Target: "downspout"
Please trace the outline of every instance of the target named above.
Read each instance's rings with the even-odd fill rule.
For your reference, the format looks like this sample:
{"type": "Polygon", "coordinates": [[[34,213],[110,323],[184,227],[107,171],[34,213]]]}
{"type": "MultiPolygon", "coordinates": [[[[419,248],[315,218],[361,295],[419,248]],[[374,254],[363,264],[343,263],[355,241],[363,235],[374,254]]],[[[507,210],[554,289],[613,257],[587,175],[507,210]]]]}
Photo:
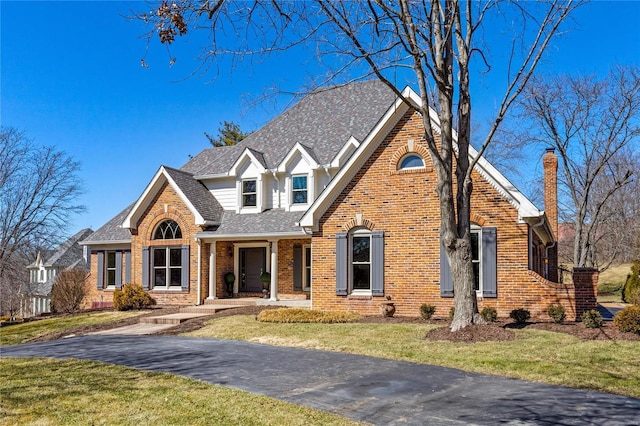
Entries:
{"type": "MultiPolygon", "coordinates": [[[[546,278],[548,279],[548,255],[548,250],[555,247],[557,243],[557,241],[554,241],[552,245],[545,247],[545,268],[546,278]]],[[[558,263],[560,262],[555,262],[558,263]]]]}
{"type": "Polygon", "coordinates": [[[277,176],[277,172],[275,169],[271,171],[273,176],[277,183],[277,201],[278,209],[282,208],[281,207],[281,199],[280,182],[279,178],[277,176]]]}
{"type": "MultiPolygon", "coordinates": [[[[330,173],[329,170],[329,165],[323,165],[322,167],[326,174],[330,182],[332,178],[330,173]]],[[[323,189],[326,188],[327,185],[324,185],[323,189]]]]}
{"type": "Polygon", "coordinates": [[[544,223],[544,216],[542,216],[539,223],[532,225],[529,230],[529,270],[533,270],[532,259],[533,230],[538,227],[542,226],[544,223]]]}

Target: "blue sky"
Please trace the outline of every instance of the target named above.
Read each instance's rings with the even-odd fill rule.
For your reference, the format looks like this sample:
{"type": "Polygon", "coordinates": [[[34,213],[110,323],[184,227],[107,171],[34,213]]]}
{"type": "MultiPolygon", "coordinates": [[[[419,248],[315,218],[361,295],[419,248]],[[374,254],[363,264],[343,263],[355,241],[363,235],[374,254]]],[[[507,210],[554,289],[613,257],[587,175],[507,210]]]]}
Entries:
{"type": "MultiPolygon", "coordinates": [[[[271,86],[293,91],[300,89],[308,78],[318,73],[316,62],[297,51],[275,57],[248,61],[231,68],[227,62],[204,78],[191,75],[199,63],[198,56],[205,40],[203,34],[194,34],[178,41],[169,53],[156,41],[147,46],[144,26],[122,18],[145,7],[145,2],[85,1],[51,1],[41,2],[0,0],[0,122],[24,131],[39,144],[56,146],[82,163],[81,176],[86,192],[81,200],[88,212],[76,218],[67,231],[71,233],[85,227],[98,228],[139,196],[161,164],[178,167],[210,144],[202,132],[216,134],[220,121],[236,121],[245,130],[256,130],[288,105],[292,98],[283,96],[255,103],[271,86]],[[178,61],[170,68],[168,62],[173,55],[178,61]],[[149,66],[146,70],[140,63],[142,56],[149,66]]],[[[611,64],[640,65],[640,1],[595,1],[577,11],[571,30],[553,44],[541,70],[550,73],[580,72],[605,74],[611,64]]],[[[474,107],[489,110],[496,101],[493,97],[495,80],[483,76],[481,83],[483,92],[475,97],[474,107]]],[[[529,185],[525,175],[518,184],[529,185]]],[[[539,156],[534,156],[532,163],[537,165],[539,156]]]]}

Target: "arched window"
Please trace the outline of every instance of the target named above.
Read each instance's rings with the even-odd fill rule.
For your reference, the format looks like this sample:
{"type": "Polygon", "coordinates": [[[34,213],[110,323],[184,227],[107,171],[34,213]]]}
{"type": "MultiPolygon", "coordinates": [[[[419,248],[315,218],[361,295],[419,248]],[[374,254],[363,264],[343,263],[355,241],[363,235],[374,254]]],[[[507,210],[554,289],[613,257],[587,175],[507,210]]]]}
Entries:
{"type": "Polygon", "coordinates": [[[177,239],[181,239],[182,235],[181,230],[179,226],[175,221],[171,220],[165,220],[157,226],[153,236],[153,240],[177,239]]]}
{"type": "Polygon", "coordinates": [[[412,169],[416,169],[423,168],[425,167],[424,159],[423,161],[422,157],[416,154],[409,154],[404,156],[399,163],[398,170],[412,169]]]}

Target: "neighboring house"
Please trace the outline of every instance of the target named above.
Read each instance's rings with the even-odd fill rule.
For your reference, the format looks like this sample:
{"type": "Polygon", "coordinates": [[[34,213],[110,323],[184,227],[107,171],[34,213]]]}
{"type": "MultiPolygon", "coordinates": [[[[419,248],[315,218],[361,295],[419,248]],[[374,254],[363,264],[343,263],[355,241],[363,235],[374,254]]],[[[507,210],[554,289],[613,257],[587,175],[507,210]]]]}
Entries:
{"type": "Polygon", "coordinates": [[[78,232],[63,243],[54,250],[42,250],[38,251],[35,262],[27,266],[29,273],[29,284],[26,293],[27,299],[25,316],[51,312],[51,290],[56,277],[62,270],[76,268],[83,269],[88,271],[89,267],[88,260],[89,255],[87,250],[78,243],[90,236],[93,232],[91,229],[87,228],[78,232]]]}
{"type": "MultiPolygon", "coordinates": [[[[179,169],[161,166],[138,199],[81,243],[91,247],[90,305],[111,300],[113,291],[127,283],[140,283],[161,304],[197,305],[228,296],[224,275],[232,272],[235,278],[231,290],[233,296],[262,296],[261,275],[270,271],[270,300],[295,294],[310,297],[313,309],[354,309],[367,314],[377,314],[380,303],[389,297],[396,304],[396,315],[418,316],[421,303],[436,304],[438,316],[447,316],[454,296],[448,265],[440,250],[439,237],[440,217],[435,187],[437,180],[423,137],[422,121],[414,109],[400,101],[383,83],[370,81],[314,92],[235,146],[206,149],[179,169]]],[[[556,285],[555,236],[557,232],[556,179],[557,159],[553,151],[544,155],[547,213],[539,210],[487,161],[481,158],[473,174],[472,218],[476,285],[481,306],[495,306],[502,317],[515,308],[525,307],[540,316],[552,302],[563,303],[571,316],[592,305],[592,284],[556,285]]],[[[408,87],[403,94],[416,106],[420,98],[408,87]]],[[[432,126],[438,133],[438,119],[433,113],[432,126]]]]}

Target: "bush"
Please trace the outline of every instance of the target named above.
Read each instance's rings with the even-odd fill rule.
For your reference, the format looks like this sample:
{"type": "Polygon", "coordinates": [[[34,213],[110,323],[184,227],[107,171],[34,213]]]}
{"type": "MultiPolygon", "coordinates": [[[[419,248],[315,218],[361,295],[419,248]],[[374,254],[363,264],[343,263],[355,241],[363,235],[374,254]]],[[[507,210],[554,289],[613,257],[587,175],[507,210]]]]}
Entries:
{"type": "Polygon", "coordinates": [[[422,304],[420,307],[420,314],[423,319],[428,320],[432,317],[436,310],[436,306],[426,304],[422,304]]]}
{"type": "Polygon", "coordinates": [[[522,324],[526,323],[527,320],[530,319],[531,315],[529,310],[523,308],[519,308],[511,311],[510,316],[510,318],[512,318],[516,324],[522,324]]]}
{"type": "Polygon", "coordinates": [[[51,308],[53,312],[69,313],[73,313],[78,311],[85,296],[85,287],[86,271],[79,269],[62,270],[57,276],[51,290],[51,308]]]}
{"type": "Polygon", "coordinates": [[[295,308],[280,308],[278,309],[264,310],[257,315],[256,320],[263,322],[288,323],[341,323],[354,322],[362,318],[359,313],[348,311],[325,311],[295,308]]]}
{"type": "Polygon", "coordinates": [[[622,291],[622,298],[624,302],[631,303],[636,305],[640,304],[640,260],[636,260],[633,264],[631,268],[631,274],[628,276],[622,291]]]}
{"type": "Polygon", "coordinates": [[[489,322],[495,322],[497,319],[497,311],[495,308],[491,307],[484,307],[480,313],[481,317],[486,321],[489,322]]]}
{"type": "Polygon", "coordinates": [[[630,332],[640,334],[640,305],[630,306],[624,309],[617,313],[613,320],[616,327],[621,331],[626,332],[630,332]]]}
{"type": "Polygon", "coordinates": [[[136,310],[147,308],[156,304],[156,300],[147,293],[140,285],[134,284],[127,284],[121,289],[115,289],[113,297],[113,304],[115,309],[119,311],[136,310]]]}
{"type": "Polygon", "coordinates": [[[552,318],[555,323],[560,324],[565,320],[566,316],[565,308],[562,305],[558,304],[551,304],[548,308],[548,315],[552,318]]]}
{"type": "Polygon", "coordinates": [[[588,310],[582,314],[581,319],[586,328],[598,328],[602,327],[603,322],[601,314],[596,310],[588,310]]]}

